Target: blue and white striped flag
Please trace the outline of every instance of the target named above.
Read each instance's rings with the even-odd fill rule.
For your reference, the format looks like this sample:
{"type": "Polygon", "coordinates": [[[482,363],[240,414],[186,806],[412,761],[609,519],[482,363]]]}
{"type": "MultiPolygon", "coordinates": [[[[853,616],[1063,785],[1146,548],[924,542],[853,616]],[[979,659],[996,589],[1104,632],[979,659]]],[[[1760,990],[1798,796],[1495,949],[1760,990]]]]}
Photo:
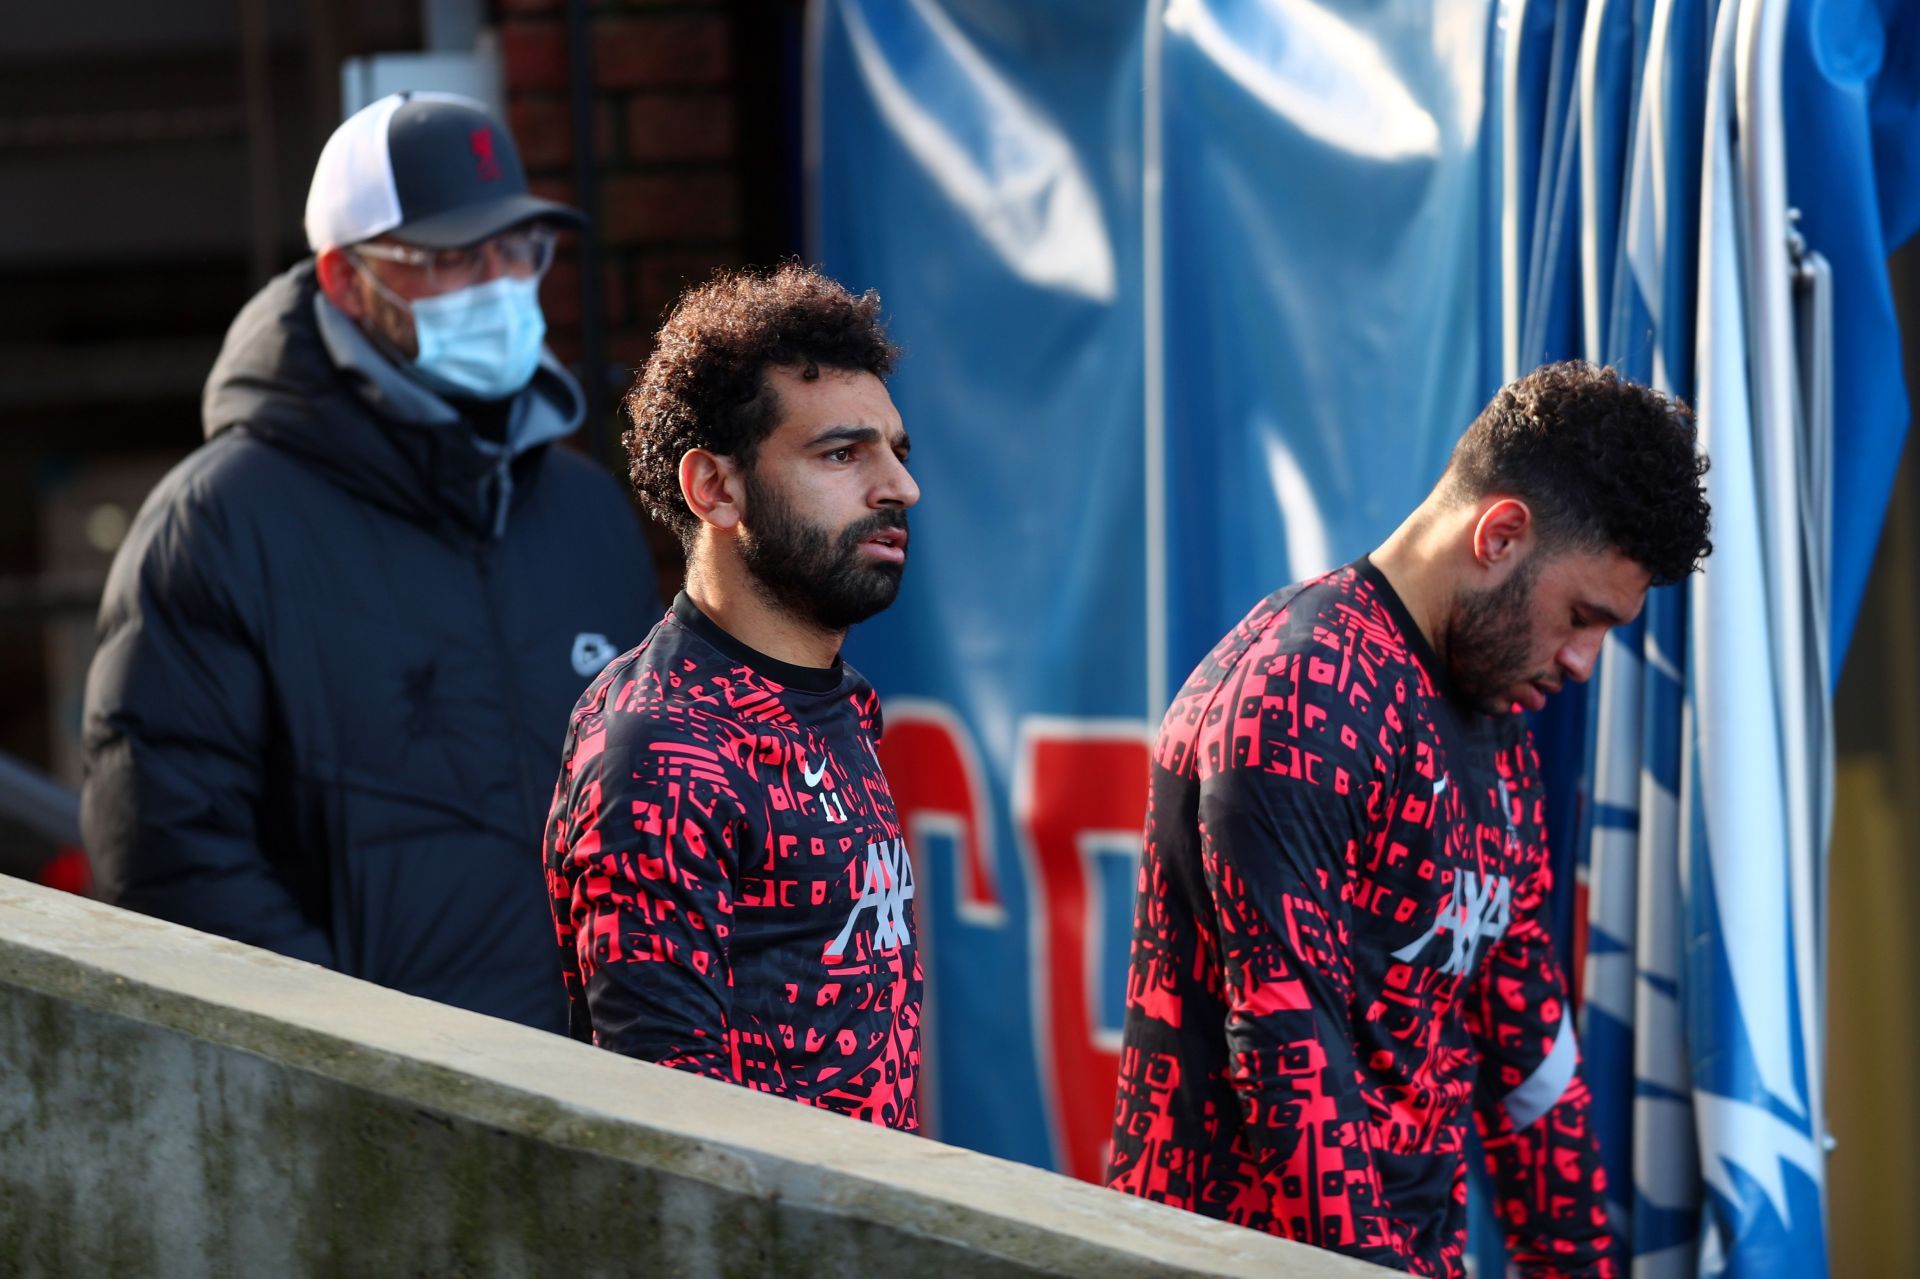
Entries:
{"type": "MultiPolygon", "coordinates": [[[[1698,1224],[1699,1181],[1684,1032],[1679,874],[1680,719],[1684,687],[1686,599],[1681,587],[1654,591],[1641,621],[1609,638],[1596,692],[1584,1037],[1618,1218],[1638,1279],[1675,1279],[1693,1272],[1698,1224]]],[[[1691,358],[1673,358],[1691,346],[1692,291],[1701,115],[1697,103],[1672,90],[1702,74],[1704,49],[1688,36],[1703,15],[1700,0],[1663,0],[1642,12],[1633,119],[1620,209],[1620,249],[1614,279],[1588,281],[1597,296],[1612,295],[1603,357],[1634,378],[1690,399],[1691,358]]]]}
{"type": "MultiPolygon", "coordinates": [[[[1653,592],[1642,622],[1610,638],[1596,688],[1588,835],[1589,940],[1583,1037],[1611,1172],[1621,1175],[1613,1205],[1630,1244],[1635,1279],[1710,1275],[1820,1277],[1826,1273],[1819,1107],[1819,895],[1825,805],[1818,793],[1825,748],[1824,683],[1810,654],[1824,652],[1822,558],[1800,542],[1802,525],[1821,522],[1817,504],[1784,512],[1778,498],[1812,460],[1791,375],[1796,359],[1791,315],[1781,311],[1789,271],[1784,234],[1756,239],[1755,222],[1784,225],[1784,205],[1767,175],[1778,162],[1778,18],[1766,1],[1656,0],[1644,18],[1632,132],[1619,198],[1619,255],[1612,281],[1599,277],[1600,252],[1583,253],[1583,293],[1596,298],[1612,284],[1608,332],[1596,349],[1589,305],[1583,346],[1635,377],[1695,402],[1708,455],[1717,553],[1688,588],[1653,592]]],[[[1582,232],[1604,235],[1608,214],[1590,197],[1582,232]]],[[[1599,76],[1606,59],[1598,46],[1583,61],[1583,75],[1599,76]]],[[[1589,42],[1603,34],[1590,14],[1589,42]]]]}
{"type": "Polygon", "coordinates": [[[1753,165],[1766,162],[1746,132],[1779,124],[1736,107],[1736,48],[1758,48],[1763,62],[1766,9],[1782,0],[1724,4],[1718,16],[1708,85],[1698,337],[1698,412],[1707,451],[1716,545],[1708,570],[1692,582],[1682,886],[1689,939],[1684,977],[1701,1173],[1708,1187],[1699,1269],[1704,1276],[1821,1278],[1827,1273],[1821,1085],[1817,904],[1803,859],[1824,855],[1824,834],[1806,826],[1808,776],[1789,762],[1809,755],[1811,727],[1793,705],[1806,671],[1783,671],[1783,652],[1805,648],[1805,613],[1782,614],[1779,600],[1798,596],[1798,561],[1782,562],[1780,548],[1798,546],[1799,528],[1781,529],[1770,495],[1771,470],[1797,454],[1777,437],[1795,424],[1795,405],[1779,403],[1773,360],[1793,361],[1792,337],[1767,331],[1769,271],[1787,272],[1785,241],[1763,239],[1766,210],[1755,205],[1753,165]]]}

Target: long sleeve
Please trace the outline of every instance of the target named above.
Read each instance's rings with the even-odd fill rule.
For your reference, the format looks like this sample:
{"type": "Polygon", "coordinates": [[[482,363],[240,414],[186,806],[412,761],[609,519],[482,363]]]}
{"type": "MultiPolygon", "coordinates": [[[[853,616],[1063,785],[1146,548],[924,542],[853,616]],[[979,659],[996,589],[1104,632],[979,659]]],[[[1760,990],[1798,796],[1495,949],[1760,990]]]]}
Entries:
{"type": "Polygon", "coordinates": [[[1464,1002],[1465,1021],[1482,1055],[1475,1115],[1496,1187],[1494,1207],[1506,1231],[1510,1257],[1526,1279],[1617,1279],[1623,1272],[1605,1208],[1605,1176],[1600,1160],[1564,976],[1542,920],[1552,875],[1544,863],[1516,889],[1511,927],[1492,951],[1476,988],[1464,1002]]]}
{"type": "Polygon", "coordinates": [[[303,910],[286,876],[261,843],[258,824],[265,795],[268,719],[267,680],[241,593],[252,575],[236,562],[232,538],[216,507],[154,501],[143,514],[115,561],[100,613],[100,643],[86,685],[84,741],[87,764],[81,811],[82,833],[104,896],[116,904],[313,962],[334,964],[328,932],[303,910]]]}
{"type": "Polygon", "coordinates": [[[1265,1209],[1290,1238],[1394,1267],[1402,1264],[1382,1215],[1381,1188],[1351,1030],[1354,974],[1349,910],[1343,892],[1352,860],[1367,837],[1367,796],[1377,785],[1367,756],[1334,739],[1294,741],[1282,749],[1294,767],[1288,772],[1237,765],[1204,780],[1199,803],[1203,866],[1217,916],[1227,1007],[1228,1068],[1265,1209]]]}
{"type": "Polygon", "coordinates": [[[746,1082],[731,1028],[731,967],[729,947],[744,822],[728,759],[698,732],[673,731],[661,719],[598,711],[576,718],[546,832],[548,878],[565,975],[575,1007],[574,1034],[588,1036],[580,1012],[588,1013],[592,1041],[624,1054],[728,1081],[746,1082]]]}

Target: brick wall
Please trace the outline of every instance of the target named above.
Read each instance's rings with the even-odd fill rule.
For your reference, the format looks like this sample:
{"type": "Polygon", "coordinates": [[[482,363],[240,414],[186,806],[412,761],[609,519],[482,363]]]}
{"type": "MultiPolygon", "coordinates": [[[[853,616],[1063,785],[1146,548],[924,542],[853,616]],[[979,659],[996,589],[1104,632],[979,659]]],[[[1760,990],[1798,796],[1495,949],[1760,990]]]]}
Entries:
{"type": "MultiPolygon", "coordinates": [[[[778,99],[783,73],[774,33],[783,20],[792,31],[800,0],[591,0],[590,37],[597,209],[593,210],[601,262],[605,349],[610,364],[606,422],[575,439],[617,472],[625,467],[616,442],[625,425],[619,402],[651,349],[652,336],[678,292],[722,266],[769,262],[790,251],[797,234],[780,216],[788,194],[787,105],[778,99]]],[[[566,0],[494,0],[510,119],[534,188],[545,196],[577,204],[566,0]]],[[[581,260],[577,247],[567,246],[558,258],[541,291],[553,350],[576,368],[582,363],[581,260]]],[[[678,590],[684,568],[676,538],[648,522],[663,598],[678,590]]]]}
{"type": "MultiPolygon", "coordinates": [[[[716,266],[743,262],[741,150],[737,126],[738,72],[733,11],[716,0],[594,0],[590,22],[593,75],[594,144],[599,193],[597,216],[608,357],[630,372],[643,362],[665,309],[685,284],[705,278],[716,266]]],[[[553,198],[577,203],[565,0],[496,0],[510,122],[536,191],[553,198]]],[[[557,356],[577,366],[581,356],[580,258],[568,248],[558,258],[541,294],[557,356]]]]}

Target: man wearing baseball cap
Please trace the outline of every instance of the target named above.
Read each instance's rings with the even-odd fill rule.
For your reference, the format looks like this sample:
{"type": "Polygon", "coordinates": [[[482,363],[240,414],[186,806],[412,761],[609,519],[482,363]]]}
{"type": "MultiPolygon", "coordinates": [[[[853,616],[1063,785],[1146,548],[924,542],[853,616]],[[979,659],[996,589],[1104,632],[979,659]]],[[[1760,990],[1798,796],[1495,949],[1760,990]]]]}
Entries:
{"type": "Polygon", "coordinates": [[[105,593],[86,701],[82,826],[103,895],[119,904],[438,1000],[558,1031],[567,1025],[536,849],[569,709],[587,682],[658,619],[652,570],[632,508],[609,475],[556,443],[582,420],[581,389],[545,349],[538,288],[559,234],[584,222],[580,212],[530,194],[512,137],[477,101],[419,92],[376,101],[341,124],[320,154],[306,208],[311,257],[267,284],[236,318],[204,391],[204,443],[155,488],[116,558],[105,593]]]}

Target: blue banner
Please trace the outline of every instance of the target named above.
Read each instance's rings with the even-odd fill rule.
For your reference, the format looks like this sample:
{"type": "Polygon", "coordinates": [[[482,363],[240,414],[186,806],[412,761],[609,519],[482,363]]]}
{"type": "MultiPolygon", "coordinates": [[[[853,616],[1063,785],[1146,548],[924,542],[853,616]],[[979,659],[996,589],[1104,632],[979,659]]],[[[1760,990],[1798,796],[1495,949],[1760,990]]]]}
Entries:
{"type": "Polygon", "coordinates": [[[920,857],[932,972],[930,1112],[937,1132],[985,1150],[1098,1177],[1108,1136],[1149,743],[1166,692],[1253,602],[1278,585],[1359,555],[1382,540],[1436,479],[1455,436],[1497,382],[1497,356],[1486,348],[1485,66],[1491,27],[1487,0],[1352,16],[1327,7],[1198,1],[1119,13],[1113,5],[837,0],[818,6],[813,53],[819,259],[850,286],[880,288],[907,354],[893,387],[929,485],[916,518],[915,561],[896,607],[859,630],[850,654],[888,699],[887,764],[920,857]]]}
{"type": "Polygon", "coordinates": [[[1486,160],[1483,120],[1490,6],[1483,0],[1456,0],[1431,6],[1280,5],[1215,1],[1167,6],[1158,99],[1164,118],[1164,297],[1165,434],[1158,460],[1166,495],[1166,679],[1173,687],[1254,602],[1279,585],[1318,573],[1372,549],[1419,503],[1443,468],[1454,439],[1494,388],[1479,316],[1487,272],[1480,215],[1486,160]]]}
{"type": "Polygon", "coordinates": [[[851,288],[878,287],[905,355],[893,386],[926,493],[914,515],[914,558],[895,607],[857,630],[849,656],[884,694],[885,762],[918,865],[916,906],[930,953],[928,1114],[933,1135],[1027,1162],[1097,1177],[1109,1132],[1147,762],[1141,216],[1141,15],[1100,1],[1020,7],[913,0],[839,0],[817,6],[812,81],[816,98],[818,258],[851,288]]]}

